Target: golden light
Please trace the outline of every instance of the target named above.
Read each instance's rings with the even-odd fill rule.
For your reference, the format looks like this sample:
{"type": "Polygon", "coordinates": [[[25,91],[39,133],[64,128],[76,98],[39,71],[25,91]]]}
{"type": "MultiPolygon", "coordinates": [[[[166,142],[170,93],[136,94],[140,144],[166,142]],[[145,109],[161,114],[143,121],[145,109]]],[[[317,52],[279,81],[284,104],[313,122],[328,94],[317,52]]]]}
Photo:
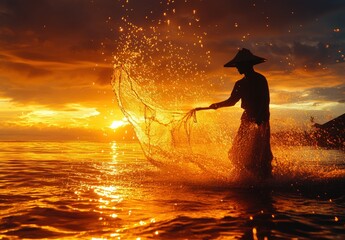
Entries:
{"type": "Polygon", "coordinates": [[[113,121],[111,125],[110,124],[109,128],[114,129],[116,129],[120,127],[124,126],[128,124],[127,120],[123,119],[124,120],[117,120],[113,121]]]}

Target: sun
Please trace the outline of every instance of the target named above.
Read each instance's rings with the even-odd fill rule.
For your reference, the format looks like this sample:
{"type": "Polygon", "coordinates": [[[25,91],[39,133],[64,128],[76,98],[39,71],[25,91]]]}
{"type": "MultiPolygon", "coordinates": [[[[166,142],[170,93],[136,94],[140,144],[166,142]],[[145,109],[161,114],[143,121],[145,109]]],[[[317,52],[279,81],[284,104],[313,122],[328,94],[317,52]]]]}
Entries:
{"type": "Polygon", "coordinates": [[[116,129],[120,127],[124,126],[128,124],[127,120],[123,119],[125,120],[117,120],[113,121],[111,125],[110,124],[109,128],[114,129],[116,129]]]}

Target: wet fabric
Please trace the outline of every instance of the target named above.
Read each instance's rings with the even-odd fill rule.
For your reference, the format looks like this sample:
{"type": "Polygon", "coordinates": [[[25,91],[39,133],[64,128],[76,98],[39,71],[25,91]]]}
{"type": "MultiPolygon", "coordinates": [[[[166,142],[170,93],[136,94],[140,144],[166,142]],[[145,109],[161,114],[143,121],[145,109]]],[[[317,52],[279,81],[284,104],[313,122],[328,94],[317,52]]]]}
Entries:
{"type": "Polygon", "coordinates": [[[229,152],[229,158],[232,163],[235,167],[240,173],[248,173],[260,177],[264,178],[271,177],[272,166],[271,164],[273,157],[271,150],[270,141],[270,126],[269,121],[265,121],[259,125],[254,122],[250,121],[245,117],[242,117],[241,124],[238,131],[231,148],[229,152]]]}

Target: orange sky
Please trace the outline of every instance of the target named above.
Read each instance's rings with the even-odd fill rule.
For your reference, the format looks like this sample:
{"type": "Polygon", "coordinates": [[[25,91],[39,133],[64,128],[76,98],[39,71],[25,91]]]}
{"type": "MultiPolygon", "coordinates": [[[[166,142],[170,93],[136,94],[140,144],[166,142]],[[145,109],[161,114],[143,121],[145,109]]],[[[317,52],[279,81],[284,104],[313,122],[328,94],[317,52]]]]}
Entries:
{"type": "MultiPolygon", "coordinates": [[[[174,96],[183,88],[200,90],[202,86],[208,86],[199,102],[186,102],[182,104],[184,110],[197,104],[205,105],[228,97],[235,81],[241,78],[235,69],[225,69],[221,66],[234,56],[239,48],[245,47],[251,49],[254,54],[267,58],[267,63],[259,65],[255,68],[267,77],[271,92],[271,108],[272,130],[277,123],[285,122],[289,125],[305,125],[311,116],[315,116],[316,121],[322,123],[345,112],[345,56],[345,21],[343,1],[275,1],[271,0],[251,1],[218,0],[216,5],[211,1],[192,0],[140,1],[110,0],[88,1],[49,0],[31,1],[10,0],[0,2],[0,140],[71,140],[79,139],[110,140],[116,136],[110,127],[114,121],[122,122],[123,116],[116,103],[110,84],[112,72],[113,57],[119,55],[117,51],[124,24],[122,16],[145,30],[153,26],[163,35],[169,34],[173,44],[188,46],[200,56],[209,56],[210,64],[197,66],[206,72],[202,81],[184,82],[171,82],[172,75],[164,71],[163,76],[171,76],[160,80],[161,91],[167,94],[176,86],[174,96]]],[[[191,55],[194,63],[201,63],[206,61],[191,55]]],[[[175,75],[179,70],[177,66],[173,66],[175,75]]],[[[187,101],[189,97],[179,97],[187,101]]]]}

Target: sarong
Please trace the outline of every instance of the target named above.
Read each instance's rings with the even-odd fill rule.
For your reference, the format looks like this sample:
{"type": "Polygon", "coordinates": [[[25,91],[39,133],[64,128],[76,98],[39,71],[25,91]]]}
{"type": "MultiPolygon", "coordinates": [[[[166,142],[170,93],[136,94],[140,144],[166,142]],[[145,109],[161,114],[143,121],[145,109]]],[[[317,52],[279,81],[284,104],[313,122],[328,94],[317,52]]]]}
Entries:
{"type": "Polygon", "coordinates": [[[240,127],[234,140],[231,148],[229,151],[229,158],[232,163],[237,170],[242,171],[246,171],[258,177],[263,178],[268,178],[272,176],[272,166],[271,164],[273,157],[270,144],[270,126],[269,121],[265,121],[259,125],[257,123],[250,121],[245,118],[242,118],[240,127]]]}

